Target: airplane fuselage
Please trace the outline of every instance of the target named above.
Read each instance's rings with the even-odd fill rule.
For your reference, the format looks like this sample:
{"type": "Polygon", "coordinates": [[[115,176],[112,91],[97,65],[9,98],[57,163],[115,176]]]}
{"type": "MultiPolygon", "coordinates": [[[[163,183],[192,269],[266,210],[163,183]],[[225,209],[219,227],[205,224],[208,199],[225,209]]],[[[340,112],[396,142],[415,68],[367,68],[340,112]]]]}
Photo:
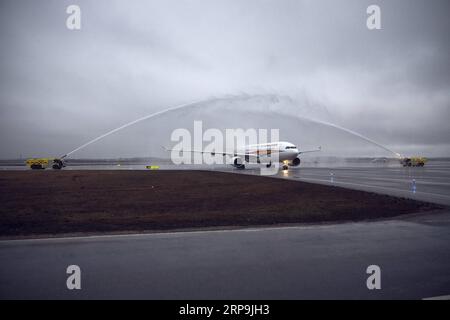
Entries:
{"type": "Polygon", "coordinates": [[[278,157],[278,161],[281,162],[292,161],[297,158],[300,153],[297,147],[293,144],[289,142],[275,142],[271,143],[250,145],[246,146],[243,151],[246,153],[256,155],[260,157],[260,159],[269,158],[277,153],[278,157]]]}
{"type": "Polygon", "coordinates": [[[289,142],[282,141],[278,142],[274,142],[268,143],[247,145],[232,151],[213,150],[213,151],[200,150],[166,149],[167,150],[173,152],[178,155],[180,151],[187,152],[194,152],[204,154],[209,154],[213,156],[218,155],[232,157],[231,163],[235,168],[244,169],[246,163],[258,163],[256,164],[264,163],[269,168],[273,163],[278,162],[282,163],[283,170],[287,170],[289,166],[296,166],[300,165],[300,160],[299,155],[308,152],[313,152],[320,151],[321,148],[315,150],[301,151],[293,144],[289,142]]]}
{"type": "Polygon", "coordinates": [[[301,153],[295,145],[289,142],[271,142],[271,143],[248,145],[242,148],[240,148],[233,160],[232,165],[237,168],[241,169],[245,169],[245,163],[264,163],[268,168],[275,162],[279,162],[283,164],[283,169],[287,170],[289,166],[296,166],[300,165],[299,153],[301,153]]]}

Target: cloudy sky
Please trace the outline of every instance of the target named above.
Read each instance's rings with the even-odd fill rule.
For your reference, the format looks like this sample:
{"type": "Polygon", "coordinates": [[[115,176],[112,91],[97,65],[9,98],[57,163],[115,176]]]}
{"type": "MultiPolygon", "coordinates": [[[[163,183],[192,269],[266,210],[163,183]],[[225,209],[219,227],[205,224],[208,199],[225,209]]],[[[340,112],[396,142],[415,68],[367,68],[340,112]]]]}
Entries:
{"type": "Polygon", "coordinates": [[[331,154],[385,154],[381,150],[341,132],[304,122],[293,122],[292,116],[312,117],[335,123],[368,136],[400,152],[430,156],[450,156],[450,42],[449,1],[379,0],[304,1],[300,0],[213,0],[133,1],[118,0],[62,1],[0,0],[0,158],[61,155],[113,128],[156,111],[187,102],[199,100],[213,101],[197,108],[172,113],[118,133],[75,153],[73,157],[161,156],[159,145],[170,145],[170,132],[177,127],[191,128],[193,120],[203,120],[211,127],[280,127],[282,137],[306,147],[321,145],[331,154]],[[366,9],[372,3],[381,7],[381,30],[368,30],[366,9]],[[76,3],[81,9],[81,30],[68,30],[66,7],[76,3]]]}

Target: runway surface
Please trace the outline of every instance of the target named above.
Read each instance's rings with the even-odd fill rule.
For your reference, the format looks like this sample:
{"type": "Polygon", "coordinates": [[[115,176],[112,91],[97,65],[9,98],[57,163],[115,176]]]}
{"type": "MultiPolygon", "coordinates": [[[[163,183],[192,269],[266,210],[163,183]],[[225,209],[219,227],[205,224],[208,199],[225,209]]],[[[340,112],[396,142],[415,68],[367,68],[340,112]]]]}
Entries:
{"type": "MultiPolygon", "coordinates": [[[[350,162],[343,161],[320,163],[303,163],[298,167],[291,167],[288,172],[280,171],[275,175],[270,177],[291,179],[339,186],[348,188],[393,195],[448,205],[450,205],[450,159],[432,159],[422,168],[401,167],[397,162],[379,163],[374,163],[368,160],[363,159],[350,162]],[[413,191],[413,180],[415,180],[416,190],[413,191]]],[[[243,174],[255,174],[259,175],[261,166],[249,164],[245,170],[238,170],[229,165],[174,165],[165,161],[161,163],[152,163],[160,166],[160,170],[210,170],[232,172],[243,174]]],[[[146,170],[146,163],[121,163],[119,159],[116,164],[94,163],[71,163],[63,170],[146,170]]],[[[0,170],[28,170],[24,165],[0,165],[0,170]]]]}
{"type": "MultiPolygon", "coordinates": [[[[417,167],[401,167],[397,162],[381,163],[375,163],[365,160],[351,162],[325,163],[303,163],[298,167],[291,167],[288,172],[282,171],[269,177],[290,179],[332,185],[354,189],[386,194],[443,204],[450,205],[450,159],[431,160],[423,168],[417,167]],[[416,188],[413,189],[414,179],[416,188]]],[[[162,163],[152,163],[160,166],[160,170],[211,170],[237,173],[242,174],[254,174],[259,175],[261,166],[249,164],[245,170],[238,170],[229,165],[174,165],[166,162],[162,163]]],[[[146,170],[146,164],[107,164],[101,163],[73,164],[69,162],[69,166],[63,170],[146,170]]],[[[0,165],[0,170],[28,170],[24,165],[0,165]]]]}
{"type": "MultiPolygon", "coordinates": [[[[304,167],[290,168],[288,172],[280,171],[275,177],[330,185],[334,185],[347,188],[380,193],[409,198],[446,205],[450,205],[450,162],[439,161],[430,164],[422,168],[416,167],[384,166],[373,166],[333,167],[304,167]],[[415,183],[415,191],[413,187],[415,183]]],[[[260,174],[260,169],[253,167],[248,170],[241,170],[240,173],[251,174],[260,174]]]]}
{"type": "MultiPolygon", "coordinates": [[[[336,299],[380,299],[419,299],[450,294],[450,211],[384,221],[290,227],[177,233],[38,240],[0,241],[0,298],[138,298],[161,299],[336,299]],[[66,287],[66,267],[72,264],[80,266],[82,273],[82,289],[70,291],[66,287]],[[368,290],[366,286],[366,267],[374,264],[381,267],[381,290],[368,290]]],[[[424,168],[380,167],[302,167],[278,174],[276,178],[297,179],[401,196],[450,205],[450,165],[446,162],[435,162],[424,168]],[[412,187],[412,179],[416,179],[416,192],[412,187]]],[[[259,174],[259,169],[255,167],[238,173],[259,174]]],[[[221,167],[214,170],[235,170],[221,167]]]]}

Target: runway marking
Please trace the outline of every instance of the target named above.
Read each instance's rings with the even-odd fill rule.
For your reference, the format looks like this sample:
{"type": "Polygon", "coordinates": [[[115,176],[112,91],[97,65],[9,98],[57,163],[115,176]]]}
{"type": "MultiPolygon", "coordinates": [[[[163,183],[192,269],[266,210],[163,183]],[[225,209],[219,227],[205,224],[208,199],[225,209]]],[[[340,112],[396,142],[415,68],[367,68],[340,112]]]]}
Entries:
{"type": "MultiPolygon", "coordinates": [[[[277,175],[273,176],[266,176],[272,178],[290,180],[294,181],[317,182],[330,186],[335,185],[340,185],[357,186],[372,189],[378,189],[380,193],[389,195],[396,196],[395,194],[387,193],[388,192],[382,193],[382,190],[394,191],[399,194],[413,200],[421,200],[414,196],[430,196],[447,202],[445,203],[439,203],[441,204],[448,205],[448,201],[450,201],[450,197],[444,194],[436,193],[432,193],[421,191],[417,191],[413,194],[409,189],[404,189],[391,187],[387,187],[357,183],[338,181],[334,180],[332,184],[329,179],[302,178],[301,176],[294,176],[296,175],[288,176],[277,175]]],[[[255,173],[249,170],[247,172],[237,173],[242,174],[254,175],[255,173]]],[[[302,174],[296,171],[301,171],[301,168],[292,171],[297,174],[302,174]]],[[[432,200],[426,199],[424,201],[433,202],[432,200]]],[[[318,174],[310,173],[308,175],[320,175],[318,174]]],[[[335,177],[339,177],[339,175],[335,175],[335,177]]]]}
{"type": "MultiPolygon", "coordinates": [[[[394,178],[386,177],[376,177],[364,175],[364,176],[360,174],[358,178],[363,179],[379,181],[392,181],[402,183],[411,183],[411,181],[414,177],[417,181],[418,179],[417,183],[431,185],[437,185],[450,186],[450,183],[446,182],[431,182],[427,181],[428,177],[417,176],[405,177],[394,178]]],[[[350,176],[352,175],[344,175],[338,174],[333,177],[338,178],[343,178],[354,179],[356,175],[350,176]]],[[[326,177],[326,175],[320,174],[302,173],[302,175],[309,176],[315,176],[326,177]]],[[[298,178],[302,178],[300,177],[298,176],[298,178]]],[[[442,178],[445,179],[447,178],[442,178]]]]}
{"type": "MultiPolygon", "coordinates": [[[[327,185],[338,185],[336,184],[351,185],[378,189],[382,189],[394,191],[411,195],[411,191],[408,190],[395,188],[378,186],[362,184],[357,183],[345,182],[335,181],[332,183],[328,180],[321,179],[305,178],[300,178],[299,176],[298,180],[311,181],[315,181],[326,182],[327,185]]],[[[439,197],[447,199],[450,199],[450,196],[445,195],[441,194],[431,193],[419,191],[416,191],[415,195],[419,194],[432,196],[439,197]]]]}

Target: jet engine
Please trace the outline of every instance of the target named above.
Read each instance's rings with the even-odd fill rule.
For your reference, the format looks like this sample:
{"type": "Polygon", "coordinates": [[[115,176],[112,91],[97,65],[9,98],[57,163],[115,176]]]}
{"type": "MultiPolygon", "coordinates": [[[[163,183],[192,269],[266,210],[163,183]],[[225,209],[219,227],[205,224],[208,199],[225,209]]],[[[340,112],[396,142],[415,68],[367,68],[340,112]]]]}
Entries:
{"type": "Polygon", "coordinates": [[[292,166],[296,166],[295,167],[300,165],[301,161],[300,158],[296,157],[298,158],[295,158],[295,159],[291,161],[290,165],[292,166]]]}

